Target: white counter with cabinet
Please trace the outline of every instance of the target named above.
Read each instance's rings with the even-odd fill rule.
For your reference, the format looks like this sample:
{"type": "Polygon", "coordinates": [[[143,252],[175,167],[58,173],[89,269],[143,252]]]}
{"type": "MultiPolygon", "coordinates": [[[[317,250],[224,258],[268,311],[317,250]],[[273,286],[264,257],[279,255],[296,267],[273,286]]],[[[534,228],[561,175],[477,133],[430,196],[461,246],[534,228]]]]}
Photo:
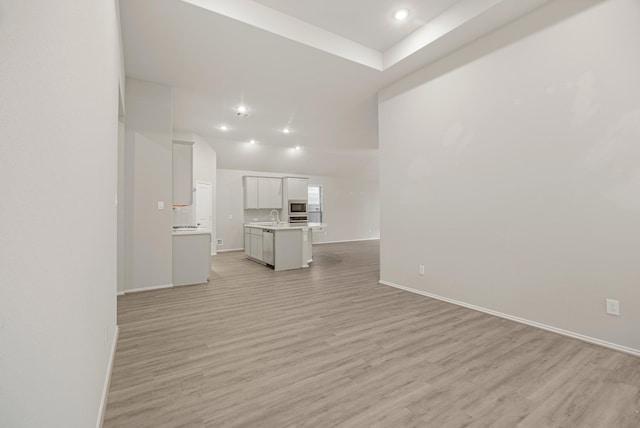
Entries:
{"type": "Polygon", "coordinates": [[[175,286],[205,283],[209,281],[211,269],[211,261],[210,257],[211,247],[211,230],[193,229],[191,230],[174,230],[172,233],[173,243],[172,247],[173,259],[172,267],[173,277],[173,285],[175,286]]]}
{"type": "Polygon", "coordinates": [[[313,223],[297,224],[264,222],[266,223],[249,223],[244,226],[245,255],[252,260],[273,267],[276,271],[302,268],[307,267],[312,260],[312,231],[327,227],[322,223],[313,223]]]}

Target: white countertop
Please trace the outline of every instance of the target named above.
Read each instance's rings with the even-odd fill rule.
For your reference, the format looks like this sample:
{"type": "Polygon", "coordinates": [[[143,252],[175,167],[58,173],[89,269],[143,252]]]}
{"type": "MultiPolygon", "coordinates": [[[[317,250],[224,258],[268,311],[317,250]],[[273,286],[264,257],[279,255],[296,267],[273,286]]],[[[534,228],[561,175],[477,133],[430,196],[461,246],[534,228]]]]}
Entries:
{"type": "Polygon", "coordinates": [[[306,223],[302,224],[290,223],[285,223],[275,224],[271,222],[258,222],[254,223],[246,223],[244,226],[248,227],[265,229],[272,230],[291,230],[314,229],[320,229],[328,226],[324,223],[306,223]]]}
{"type": "Polygon", "coordinates": [[[182,230],[173,230],[172,233],[173,236],[190,235],[212,234],[212,231],[208,229],[186,229],[182,230]]]}

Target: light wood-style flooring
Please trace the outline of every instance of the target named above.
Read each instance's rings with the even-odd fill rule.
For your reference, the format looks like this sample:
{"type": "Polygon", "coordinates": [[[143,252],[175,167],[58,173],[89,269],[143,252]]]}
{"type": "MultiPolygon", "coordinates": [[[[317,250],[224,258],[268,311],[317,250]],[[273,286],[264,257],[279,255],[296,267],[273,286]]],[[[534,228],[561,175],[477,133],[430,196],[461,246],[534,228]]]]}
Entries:
{"type": "Polygon", "coordinates": [[[243,252],[226,253],[214,256],[211,284],[153,291],[118,297],[118,318],[120,333],[105,419],[105,427],[371,427],[640,427],[640,359],[520,324],[378,284],[379,248],[377,241],[314,246],[314,262],[309,269],[275,272],[246,259],[243,252]]]}

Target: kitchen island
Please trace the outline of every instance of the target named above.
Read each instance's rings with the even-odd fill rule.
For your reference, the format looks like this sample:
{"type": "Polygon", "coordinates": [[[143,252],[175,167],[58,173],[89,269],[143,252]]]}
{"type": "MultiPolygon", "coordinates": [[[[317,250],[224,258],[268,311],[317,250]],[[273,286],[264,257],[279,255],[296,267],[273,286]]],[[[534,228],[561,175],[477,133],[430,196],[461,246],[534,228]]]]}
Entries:
{"type": "Polygon", "coordinates": [[[249,259],[273,268],[277,271],[303,268],[308,267],[312,259],[312,231],[321,230],[327,225],[323,223],[304,223],[300,224],[273,222],[262,222],[244,224],[245,248],[245,253],[249,259]]]}

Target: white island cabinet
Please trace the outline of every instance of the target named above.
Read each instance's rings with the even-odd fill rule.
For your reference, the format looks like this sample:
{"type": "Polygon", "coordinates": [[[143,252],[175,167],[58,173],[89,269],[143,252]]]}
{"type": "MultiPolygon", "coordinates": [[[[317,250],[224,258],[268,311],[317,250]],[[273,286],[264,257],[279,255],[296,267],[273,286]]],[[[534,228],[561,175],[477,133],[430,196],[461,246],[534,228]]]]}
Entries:
{"type": "Polygon", "coordinates": [[[263,260],[263,240],[262,236],[263,232],[261,229],[251,228],[250,239],[250,245],[251,249],[250,254],[252,258],[259,260],[263,260]]]}
{"type": "Polygon", "coordinates": [[[268,223],[250,223],[245,225],[245,253],[249,259],[274,268],[275,271],[303,268],[308,267],[312,259],[312,230],[325,228],[326,224],[274,224],[268,223]]]}
{"type": "Polygon", "coordinates": [[[245,226],[245,242],[245,255],[253,260],[273,266],[274,262],[274,237],[273,232],[259,228],[254,228],[245,226]]]}
{"type": "Polygon", "coordinates": [[[244,229],[244,248],[245,254],[247,257],[251,257],[251,228],[245,226],[244,229]]]}

